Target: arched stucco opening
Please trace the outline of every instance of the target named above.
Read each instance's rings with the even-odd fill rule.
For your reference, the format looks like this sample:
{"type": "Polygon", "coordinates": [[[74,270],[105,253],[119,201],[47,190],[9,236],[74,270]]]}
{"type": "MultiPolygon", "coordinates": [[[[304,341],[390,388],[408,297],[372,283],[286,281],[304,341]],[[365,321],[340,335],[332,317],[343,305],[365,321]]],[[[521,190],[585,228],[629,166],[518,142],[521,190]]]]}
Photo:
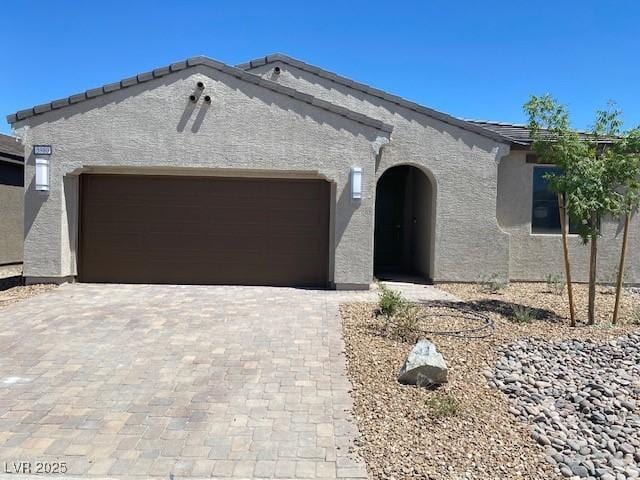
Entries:
{"type": "Polygon", "coordinates": [[[431,175],[412,165],[400,165],[389,168],[381,175],[377,183],[376,192],[374,244],[374,275],[380,279],[396,279],[404,277],[414,277],[429,281],[433,279],[434,263],[435,210],[436,192],[436,185],[431,175]]]}

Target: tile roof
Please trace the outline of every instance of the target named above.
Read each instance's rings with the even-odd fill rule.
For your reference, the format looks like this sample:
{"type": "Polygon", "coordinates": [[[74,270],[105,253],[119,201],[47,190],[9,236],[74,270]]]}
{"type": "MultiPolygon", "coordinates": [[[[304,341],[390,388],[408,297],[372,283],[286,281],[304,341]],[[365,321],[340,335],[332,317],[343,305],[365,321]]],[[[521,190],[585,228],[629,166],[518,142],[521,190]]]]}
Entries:
{"type": "Polygon", "coordinates": [[[468,122],[482,127],[514,140],[520,143],[529,144],[532,142],[529,130],[526,125],[520,124],[514,124],[479,120],[465,119],[468,122]]]}
{"type": "Polygon", "coordinates": [[[436,119],[442,122],[467,130],[503,143],[511,143],[520,144],[519,140],[504,135],[498,131],[450,115],[421,105],[401,97],[353,80],[335,73],[279,53],[262,57],[237,65],[239,69],[248,70],[271,63],[278,62],[284,63],[340,84],[385,100],[436,119]]]}
{"type": "Polygon", "coordinates": [[[63,108],[99,96],[165,76],[171,73],[200,65],[206,66],[248,82],[296,99],[384,132],[389,133],[393,131],[393,126],[368,116],[331,103],[249,73],[243,70],[203,56],[198,56],[163,67],[112,83],[88,90],[84,92],[26,109],[7,116],[8,123],[13,124],[21,120],[53,110],[63,108]]]}
{"type": "MultiPolygon", "coordinates": [[[[467,122],[481,126],[486,129],[491,130],[499,134],[512,139],[519,144],[530,145],[533,141],[531,137],[529,128],[523,124],[517,124],[480,120],[465,119],[467,122]]],[[[580,131],[578,132],[581,137],[585,139],[592,135],[587,132],[580,131]]],[[[603,138],[598,141],[601,143],[609,143],[614,140],[610,138],[603,138]]],[[[551,138],[552,136],[550,133],[543,131],[541,135],[551,138]]]]}

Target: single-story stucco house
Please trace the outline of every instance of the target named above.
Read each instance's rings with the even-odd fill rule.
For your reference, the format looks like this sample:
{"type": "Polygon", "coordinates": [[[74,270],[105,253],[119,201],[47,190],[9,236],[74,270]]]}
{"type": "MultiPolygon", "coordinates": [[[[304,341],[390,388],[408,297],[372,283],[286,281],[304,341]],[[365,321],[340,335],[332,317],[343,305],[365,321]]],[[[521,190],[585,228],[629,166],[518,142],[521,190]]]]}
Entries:
{"type": "MultiPolygon", "coordinates": [[[[24,274],[28,282],[57,281],[285,285],[338,288],[368,288],[375,276],[414,275],[434,282],[472,281],[491,276],[504,280],[540,281],[563,270],[557,203],[542,177],[551,166],[539,164],[532,153],[526,127],[459,119],[277,53],[234,67],[203,57],[196,57],[9,115],[8,120],[24,143],[26,163],[24,274]]],[[[617,221],[603,220],[599,267],[602,281],[612,278],[619,253],[621,228],[617,221]]],[[[640,283],[640,222],[634,217],[630,236],[627,282],[640,283]]],[[[574,235],[570,240],[575,279],[587,280],[588,251],[574,235]]]]}
{"type": "Polygon", "coordinates": [[[23,147],[16,138],[0,133],[0,266],[22,263],[24,234],[23,223],[24,194],[23,190],[24,174],[24,166],[23,147]]]}

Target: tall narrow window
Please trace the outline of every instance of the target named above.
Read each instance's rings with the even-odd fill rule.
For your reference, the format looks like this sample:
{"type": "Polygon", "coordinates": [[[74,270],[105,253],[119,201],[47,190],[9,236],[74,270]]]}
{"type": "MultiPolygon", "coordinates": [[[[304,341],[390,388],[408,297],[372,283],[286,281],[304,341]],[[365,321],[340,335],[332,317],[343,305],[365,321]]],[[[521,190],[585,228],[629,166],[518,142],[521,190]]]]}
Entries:
{"type": "MultiPolygon", "coordinates": [[[[533,191],[531,225],[531,232],[535,234],[561,234],[561,229],[557,193],[553,192],[549,187],[548,181],[544,178],[547,173],[558,173],[561,171],[558,167],[536,166],[533,170],[533,191]]],[[[569,225],[569,233],[577,233],[577,223],[572,221],[569,225]]]]}

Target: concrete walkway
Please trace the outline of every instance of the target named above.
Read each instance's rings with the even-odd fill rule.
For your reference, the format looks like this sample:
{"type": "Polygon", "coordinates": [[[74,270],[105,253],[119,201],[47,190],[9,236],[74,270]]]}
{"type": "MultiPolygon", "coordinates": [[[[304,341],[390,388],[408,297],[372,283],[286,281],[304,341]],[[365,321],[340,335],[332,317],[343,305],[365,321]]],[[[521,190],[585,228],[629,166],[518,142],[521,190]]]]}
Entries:
{"type": "Polygon", "coordinates": [[[409,282],[411,281],[383,281],[382,284],[389,288],[400,292],[407,300],[418,303],[426,303],[434,301],[459,301],[461,300],[449,293],[439,289],[431,285],[409,282]]]}
{"type": "Polygon", "coordinates": [[[125,477],[304,478],[366,478],[364,462],[348,453],[357,431],[351,413],[350,383],[346,376],[338,304],[347,301],[376,301],[376,292],[342,292],[299,290],[291,288],[73,284],[0,309],[0,459],[9,469],[28,461],[34,474],[36,462],[65,465],[66,475],[125,477]]]}

